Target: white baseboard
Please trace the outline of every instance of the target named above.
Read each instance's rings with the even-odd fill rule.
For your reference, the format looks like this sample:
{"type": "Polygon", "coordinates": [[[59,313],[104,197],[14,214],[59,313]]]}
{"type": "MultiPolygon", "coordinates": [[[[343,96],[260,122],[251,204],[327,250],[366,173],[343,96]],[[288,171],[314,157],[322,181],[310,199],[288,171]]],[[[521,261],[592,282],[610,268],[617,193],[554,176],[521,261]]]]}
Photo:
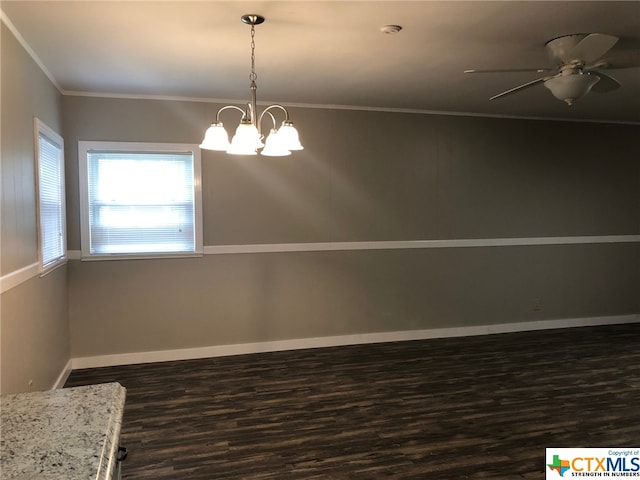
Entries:
{"type": "Polygon", "coordinates": [[[444,328],[406,331],[384,332],[272,341],[227,345],[220,345],[194,348],[106,355],[72,358],[70,362],[72,369],[78,369],[133,364],[194,359],[258,353],[315,348],[377,343],[431,339],[451,337],[470,336],[552,329],[632,323],[640,322],[640,314],[537,321],[477,326],[444,328]]]}
{"type": "Polygon", "coordinates": [[[58,377],[51,388],[51,390],[62,388],[67,380],[72,371],[72,366],[73,362],[71,358],[63,368],[58,377]]]}

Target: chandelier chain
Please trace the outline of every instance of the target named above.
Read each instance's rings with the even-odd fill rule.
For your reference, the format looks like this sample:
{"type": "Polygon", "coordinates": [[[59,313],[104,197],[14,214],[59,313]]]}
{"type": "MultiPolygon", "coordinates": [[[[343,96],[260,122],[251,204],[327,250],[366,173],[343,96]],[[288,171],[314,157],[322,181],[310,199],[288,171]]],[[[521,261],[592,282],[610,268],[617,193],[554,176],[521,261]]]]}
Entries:
{"type": "Polygon", "coordinates": [[[251,73],[249,77],[251,81],[255,81],[257,79],[257,75],[255,71],[255,26],[251,24],[251,73]]]}

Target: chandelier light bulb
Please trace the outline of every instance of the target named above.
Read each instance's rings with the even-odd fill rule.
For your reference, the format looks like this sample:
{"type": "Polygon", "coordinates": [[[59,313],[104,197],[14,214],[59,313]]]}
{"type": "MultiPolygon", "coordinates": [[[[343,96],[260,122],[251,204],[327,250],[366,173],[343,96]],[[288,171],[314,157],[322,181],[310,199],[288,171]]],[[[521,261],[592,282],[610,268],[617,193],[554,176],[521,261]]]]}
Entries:
{"type": "Polygon", "coordinates": [[[261,141],[261,137],[256,126],[250,123],[246,123],[242,122],[237,128],[235,134],[227,151],[227,153],[241,155],[254,155],[257,153],[257,149],[265,146],[261,141]]]}
{"type": "Polygon", "coordinates": [[[217,151],[226,151],[230,146],[228,134],[224,128],[222,123],[212,123],[210,127],[206,130],[204,138],[199,148],[217,151]]]}
{"type": "Polygon", "coordinates": [[[294,127],[292,122],[285,121],[278,131],[278,134],[283,145],[287,149],[291,151],[298,151],[304,148],[300,142],[298,132],[296,128],[294,127]]]}
{"type": "Polygon", "coordinates": [[[275,129],[271,129],[270,133],[265,142],[265,148],[261,151],[261,155],[268,156],[286,156],[291,155],[291,151],[286,148],[283,144],[281,137],[275,129]]]}

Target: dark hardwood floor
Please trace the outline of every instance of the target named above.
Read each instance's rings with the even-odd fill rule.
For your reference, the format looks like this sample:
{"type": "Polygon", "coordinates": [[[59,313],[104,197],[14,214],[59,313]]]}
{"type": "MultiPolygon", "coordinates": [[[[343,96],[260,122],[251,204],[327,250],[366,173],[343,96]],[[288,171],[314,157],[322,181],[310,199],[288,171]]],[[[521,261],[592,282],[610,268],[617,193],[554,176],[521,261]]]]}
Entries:
{"type": "Polygon", "coordinates": [[[73,371],[66,386],[118,381],[128,389],[121,442],[130,451],[124,467],[124,479],[276,479],[280,480],[413,479],[447,480],[470,479],[544,479],[545,447],[640,447],[640,324],[620,325],[305,350],[73,371]]]}

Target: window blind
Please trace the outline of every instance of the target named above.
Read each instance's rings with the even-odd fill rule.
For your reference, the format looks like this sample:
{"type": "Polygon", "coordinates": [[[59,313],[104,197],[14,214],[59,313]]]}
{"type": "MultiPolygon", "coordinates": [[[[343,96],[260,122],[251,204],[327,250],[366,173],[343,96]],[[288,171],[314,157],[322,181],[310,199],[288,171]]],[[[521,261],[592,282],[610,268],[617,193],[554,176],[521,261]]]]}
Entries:
{"type": "Polygon", "coordinates": [[[54,141],[42,132],[38,132],[38,184],[40,241],[42,269],[47,269],[65,258],[66,252],[64,183],[64,168],[62,146],[59,142],[54,141]]]}
{"type": "Polygon", "coordinates": [[[192,152],[174,152],[166,153],[87,151],[87,162],[88,214],[90,243],[89,254],[96,255],[150,253],[183,253],[196,252],[195,198],[194,189],[194,158],[192,152]]]}

